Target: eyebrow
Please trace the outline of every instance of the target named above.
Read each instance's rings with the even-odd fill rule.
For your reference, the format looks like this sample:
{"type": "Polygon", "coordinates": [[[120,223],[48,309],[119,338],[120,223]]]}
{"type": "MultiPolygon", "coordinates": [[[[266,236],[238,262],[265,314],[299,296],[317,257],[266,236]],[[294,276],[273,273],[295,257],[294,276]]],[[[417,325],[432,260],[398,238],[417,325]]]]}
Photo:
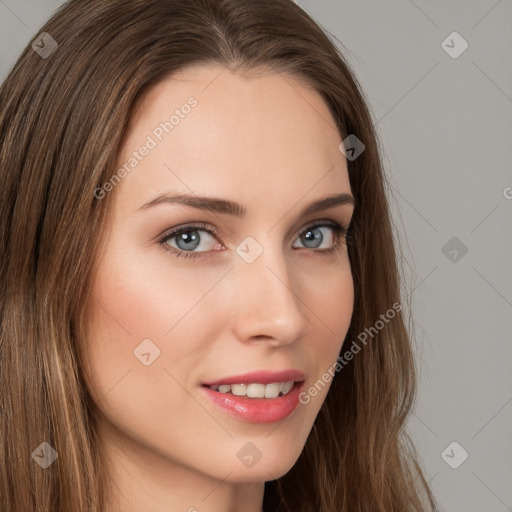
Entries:
{"type": "MultiPolygon", "coordinates": [[[[171,195],[167,194],[163,194],[142,205],[138,210],[143,210],[161,204],[182,204],[199,209],[212,211],[217,213],[230,215],[242,218],[246,216],[247,210],[244,205],[231,201],[213,197],[203,197],[195,195],[179,194],[171,195]]],[[[335,195],[331,195],[311,203],[302,210],[301,215],[305,216],[336,206],[351,204],[355,204],[354,197],[348,193],[342,193],[335,195]]]]}

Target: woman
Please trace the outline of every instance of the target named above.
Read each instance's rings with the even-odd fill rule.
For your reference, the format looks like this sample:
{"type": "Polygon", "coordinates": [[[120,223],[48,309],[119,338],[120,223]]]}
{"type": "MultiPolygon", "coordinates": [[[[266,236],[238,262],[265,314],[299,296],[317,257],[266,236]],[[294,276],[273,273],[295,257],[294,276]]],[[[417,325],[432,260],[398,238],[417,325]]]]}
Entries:
{"type": "Polygon", "coordinates": [[[376,136],[362,92],[342,55],[309,16],[290,0],[71,0],[58,10],[22,54],[0,90],[1,235],[1,319],[0,358],[1,396],[0,509],[4,511],[239,511],[378,511],[433,510],[435,503],[403,425],[414,401],[414,361],[402,312],[396,254],[376,136]]]}

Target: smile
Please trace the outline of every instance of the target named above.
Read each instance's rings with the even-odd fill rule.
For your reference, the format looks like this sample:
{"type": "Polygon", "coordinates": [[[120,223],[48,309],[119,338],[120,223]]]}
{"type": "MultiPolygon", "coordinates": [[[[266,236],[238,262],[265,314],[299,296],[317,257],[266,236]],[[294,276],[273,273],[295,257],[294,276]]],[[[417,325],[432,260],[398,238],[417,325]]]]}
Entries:
{"type": "Polygon", "coordinates": [[[295,381],[287,381],[285,382],[277,382],[268,384],[256,383],[243,384],[245,383],[231,385],[225,384],[217,386],[208,386],[209,388],[224,394],[228,393],[237,396],[246,396],[250,398],[264,398],[271,399],[287,395],[293,387],[295,381]]]}

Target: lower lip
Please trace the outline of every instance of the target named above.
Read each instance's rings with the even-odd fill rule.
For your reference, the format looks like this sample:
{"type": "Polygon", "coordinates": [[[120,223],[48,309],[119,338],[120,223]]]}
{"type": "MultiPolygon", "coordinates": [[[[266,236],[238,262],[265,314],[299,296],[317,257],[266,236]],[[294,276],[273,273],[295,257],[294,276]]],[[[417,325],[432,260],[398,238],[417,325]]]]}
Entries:
{"type": "Polygon", "coordinates": [[[295,382],[293,388],[284,396],[273,398],[249,398],[245,396],[236,396],[229,393],[222,393],[205,386],[201,386],[207,396],[218,406],[227,413],[239,419],[254,423],[271,423],[281,421],[291,415],[295,410],[299,402],[299,396],[304,384],[303,382],[295,382]]]}

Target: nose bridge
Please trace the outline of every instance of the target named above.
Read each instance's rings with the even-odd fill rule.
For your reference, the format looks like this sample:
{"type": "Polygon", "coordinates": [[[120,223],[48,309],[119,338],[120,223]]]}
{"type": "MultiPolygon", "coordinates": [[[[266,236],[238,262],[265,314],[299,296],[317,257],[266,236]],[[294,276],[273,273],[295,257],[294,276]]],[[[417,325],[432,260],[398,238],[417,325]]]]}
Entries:
{"type": "MultiPolygon", "coordinates": [[[[297,288],[297,283],[293,281],[294,275],[290,276],[290,269],[279,244],[271,245],[270,238],[266,238],[267,243],[260,254],[252,262],[244,257],[243,252],[239,252],[240,257],[235,264],[236,285],[239,289],[238,298],[235,307],[235,330],[239,340],[246,341],[256,337],[271,338],[274,344],[285,344],[293,342],[302,334],[306,326],[306,319],[303,314],[304,308],[300,298],[300,292],[297,288]]],[[[248,253],[256,248],[253,240],[248,240],[246,245],[240,244],[239,249],[245,249],[248,253]]]]}

